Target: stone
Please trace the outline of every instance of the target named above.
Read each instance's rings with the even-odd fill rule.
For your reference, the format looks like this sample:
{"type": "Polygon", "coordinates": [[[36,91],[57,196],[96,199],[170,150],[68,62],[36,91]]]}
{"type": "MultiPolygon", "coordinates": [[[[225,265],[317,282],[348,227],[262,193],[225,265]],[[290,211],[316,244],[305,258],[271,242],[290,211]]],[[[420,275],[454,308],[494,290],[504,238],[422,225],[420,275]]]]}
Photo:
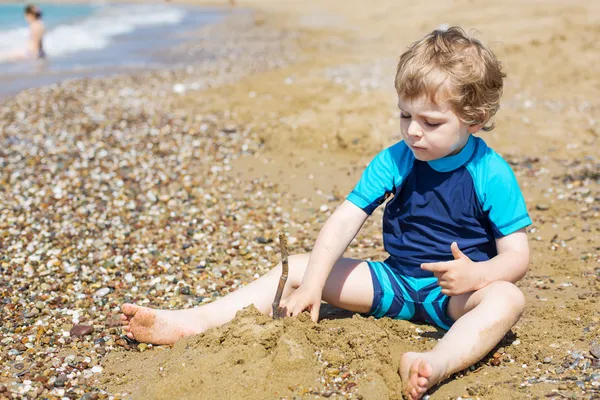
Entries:
{"type": "Polygon", "coordinates": [[[110,289],[106,287],[107,288],[102,288],[97,290],[94,294],[94,296],[100,297],[104,297],[105,296],[109,293],[110,293],[110,289]]]}
{"type": "Polygon", "coordinates": [[[79,324],[74,326],[73,326],[70,331],[70,336],[73,337],[81,337],[85,336],[90,335],[94,332],[94,328],[92,326],[79,324]]]}
{"type": "Polygon", "coordinates": [[[598,359],[600,359],[600,344],[593,344],[590,350],[591,355],[598,359]]]}
{"type": "Polygon", "coordinates": [[[58,376],[59,377],[55,380],[54,385],[56,387],[64,387],[66,383],[68,380],[67,376],[64,374],[62,374],[58,376]]]}

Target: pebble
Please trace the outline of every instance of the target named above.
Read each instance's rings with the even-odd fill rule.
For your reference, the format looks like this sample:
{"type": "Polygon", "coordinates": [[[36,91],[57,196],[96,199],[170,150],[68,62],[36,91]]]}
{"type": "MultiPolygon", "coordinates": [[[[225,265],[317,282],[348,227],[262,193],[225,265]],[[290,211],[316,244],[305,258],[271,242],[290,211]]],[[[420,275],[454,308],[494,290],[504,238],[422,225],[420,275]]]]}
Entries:
{"type": "Polygon", "coordinates": [[[101,366],[95,365],[97,366],[92,367],[92,369],[91,369],[93,373],[98,374],[103,372],[103,368],[101,366]]]}
{"type": "Polygon", "coordinates": [[[37,316],[39,314],[39,310],[36,308],[34,308],[24,314],[24,317],[27,318],[31,318],[37,316]]]}
{"type": "Polygon", "coordinates": [[[92,326],[86,325],[76,325],[71,328],[70,332],[69,332],[71,337],[78,337],[90,335],[94,332],[94,328],[92,326]]]}
{"type": "Polygon", "coordinates": [[[192,293],[191,288],[188,286],[186,286],[181,289],[181,294],[186,295],[191,295],[192,293]]]}
{"type": "Polygon", "coordinates": [[[103,297],[110,293],[110,289],[108,288],[100,288],[102,289],[98,289],[94,294],[94,296],[101,297],[103,297]]]}
{"type": "Polygon", "coordinates": [[[600,359],[600,344],[593,344],[590,349],[590,354],[596,358],[596,359],[600,359]]]}
{"type": "Polygon", "coordinates": [[[60,374],[54,382],[54,387],[56,387],[60,388],[64,387],[66,383],[68,380],[67,376],[64,374],[60,374]]]}

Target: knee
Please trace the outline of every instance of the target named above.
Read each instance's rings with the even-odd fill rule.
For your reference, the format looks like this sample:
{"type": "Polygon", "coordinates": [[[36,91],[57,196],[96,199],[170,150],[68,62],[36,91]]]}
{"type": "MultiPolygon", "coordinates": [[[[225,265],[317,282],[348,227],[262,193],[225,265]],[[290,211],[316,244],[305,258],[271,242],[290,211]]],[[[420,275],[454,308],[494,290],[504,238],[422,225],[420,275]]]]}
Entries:
{"type": "Polygon", "coordinates": [[[497,281],[492,283],[485,288],[488,292],[488,298],[493,302],[502,304],[515,314],[519,316],[522,314],[525,308],[526,302],[525,298],[521,290],[515,284],[505,281],[497,281]]]}

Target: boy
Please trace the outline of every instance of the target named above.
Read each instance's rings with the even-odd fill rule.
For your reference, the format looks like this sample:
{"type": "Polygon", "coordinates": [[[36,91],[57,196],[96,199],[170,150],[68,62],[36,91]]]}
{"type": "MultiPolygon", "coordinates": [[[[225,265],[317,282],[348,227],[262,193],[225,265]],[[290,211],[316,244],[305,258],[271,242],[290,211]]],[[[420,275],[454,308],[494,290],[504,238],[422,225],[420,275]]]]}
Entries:
{"type": "MultiPolygon", "coordinates": [[[[480,139],[473,136],[477,131],[493,129],[490,120],[498,109],[504,78],[498,61],[488,48],[454,26],[444,31],[435,31],[411,46],[400,58],[396,78],[403,140],[379,153],[367,167],[355,188],[323,226],[311,253],[289,257],[290,272],[281,306],[290,317],[309,309],[314,322],[318,317],[321,300],[341,308],[370,315],[429,322],[449,331],[429,353],[404,353],[399,370],[406,396],[411,399],[420,399],[429,388],[446,377],[475,363],[490,351],[521,316],[525,303],[523,294],[514,284],[525,275],[530,258],[525,229],[531,222],[520,190],[509,165],[480,139]],[[372,211],[389,197],[383,217],[384,246],[389,256],[383,263],[340,258],[372,211]]],[[[124,303],[122,319],[127,336],[141,341],[161,344],[172,343],[184,336],[198,333],[231,320],[237,311],[253,303],[264,314],[269,313],[281,272],[280,265],[256,281],[214,302],[194,309],[174,311],[155,310],[124,303]]]]}

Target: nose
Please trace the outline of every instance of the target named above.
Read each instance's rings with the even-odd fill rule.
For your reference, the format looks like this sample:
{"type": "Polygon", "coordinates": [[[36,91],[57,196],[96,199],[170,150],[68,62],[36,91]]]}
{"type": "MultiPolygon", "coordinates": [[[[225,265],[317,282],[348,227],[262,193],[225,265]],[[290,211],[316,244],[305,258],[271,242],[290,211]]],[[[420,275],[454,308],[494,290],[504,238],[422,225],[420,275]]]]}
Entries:
{"type": "Polygon", "coordinates": [[[413,120],[413,121],[410,122],[407,132],[409,136],[412,136],[420,138],[423,134],[421,128],[417,122],[413,120]]]}

